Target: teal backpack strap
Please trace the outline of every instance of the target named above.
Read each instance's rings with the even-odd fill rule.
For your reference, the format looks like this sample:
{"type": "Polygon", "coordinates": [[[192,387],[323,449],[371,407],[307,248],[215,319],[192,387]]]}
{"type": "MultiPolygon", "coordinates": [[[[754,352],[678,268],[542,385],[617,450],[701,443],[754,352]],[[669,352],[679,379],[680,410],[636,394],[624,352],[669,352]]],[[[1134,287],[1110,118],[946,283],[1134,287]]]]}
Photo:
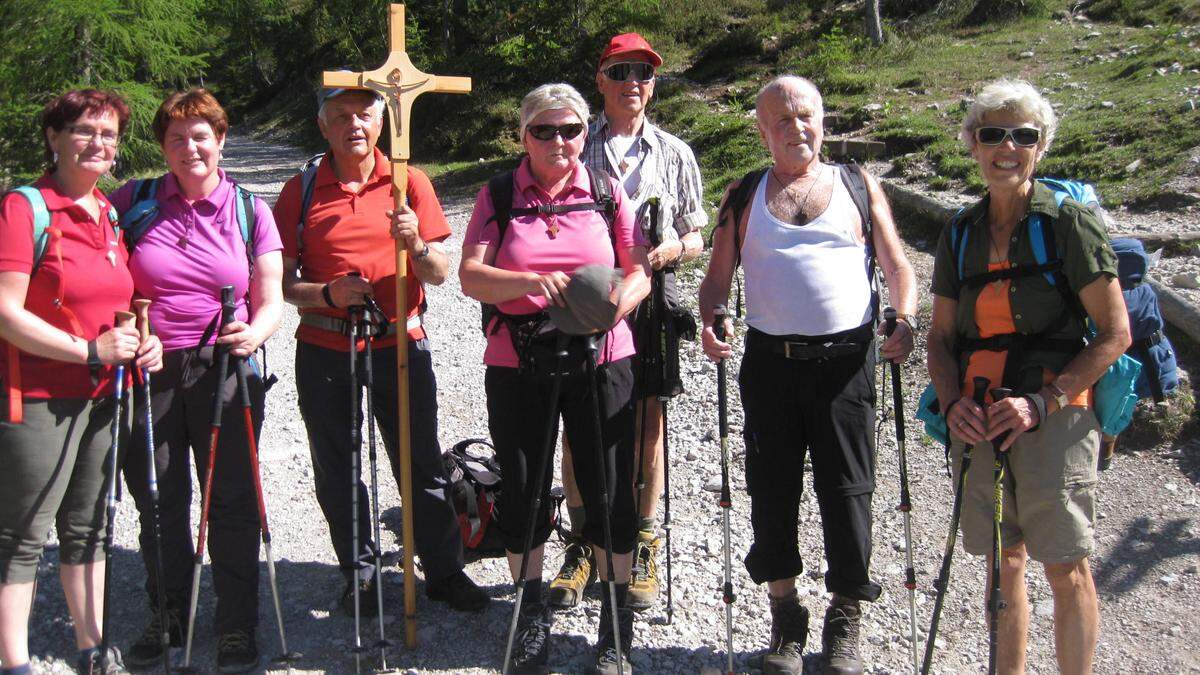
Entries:
{"type": "Polygon", "coordinates": [[[235,196],[235,206],[236,216],[241,236],[245,247],[250,275],[253,276],[256,255],[254,236],[257,225],[254,194],[234,182],[235,196]]]}
{"type": "Polygon", "coordinates": [[[50,217],[48,209],[39,189],[33,186],[20,186],[12,191],[22,195],[29,203],[33,218],[33,236],[34,248],[33,265],[30,274],[37,269],[45,253],[48,243],[49,236],[47,230],[50,223],[50,217]]]}
{"type": "MultiPolygon", "coordinates": [[[[1046,264],[1048,260],[1043,218],[1041,213],[1033,212],[1028,216],[1028,232],[1036,263],[1040,265],[1046,264]]],[[[1056,286],[1056,279],[1054,274],[1046,271],[1043,275],[1051,286],[1056,286]]]]}

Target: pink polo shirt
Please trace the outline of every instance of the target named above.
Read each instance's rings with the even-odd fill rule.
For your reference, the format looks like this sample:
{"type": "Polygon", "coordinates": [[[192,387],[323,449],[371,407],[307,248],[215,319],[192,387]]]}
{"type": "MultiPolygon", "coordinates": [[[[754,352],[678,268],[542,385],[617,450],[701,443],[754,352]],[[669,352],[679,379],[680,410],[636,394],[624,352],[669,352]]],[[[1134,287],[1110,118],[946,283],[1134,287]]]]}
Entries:
{"type": "MultiPolygon", "coordinates": [[[[189,203],[184,197],[175,176],[169,173],[162,179],[157,195],[160,209],[155,222],[139,241],[129,264],[137,295],[151,300],[151,324],[167,351],[197,347],[205,329],[220,311],[220,288],[233,284],[237,303],[236,320],[249,321],[246,297],[249,285],[248,258],[236,216],[237,196],[232,181],[219,169],[221,179],[216,188],[205,198],[189,203]]],[[[257,257],[283,248],[272,212],[267,204],[256,197],[254,201],[254,249],[257,257]]],[[[113,204],[122,214],[132,206],[134,183],[129,182],[110,195],[113,204]]]]}
{"type": "MultiPolygon", "coordinates": [[[[554,271],[572,273],[579,267],[590,264],[617,266],[613,244],[624,250],[646,245],[640,233],[636,231],[634,214],[627,202],[624,192],[615,181],[610,181],[617,208],[611,237],[604,215],[597,211],[580,211],[561,214],[540,214],[513,218],[492,264],[499,269],[543,274],[554,271]]],[[[552,197],[536,184],[526,156],[514,173],[513,208],[534,208],[542,204],[572,204],[593,202],[589,177],[584,166],[579,162],[568,186],[556,197],[552,197]]],[[[476,204],[464,237],[464,246],[481,244],[495,246],[498,229],[497,223],[489,221],[494,214],[490,193],[486,185],[478,193],[476,204]]],[[[489,328],[484,360],[486,365],[517,368],[518,360],[506,327],[502,325],[494,334],[489,328]]],[[[635,354],[631,332],[626,321],[619,321],[609,333],[605,348],[600,355],[600,363],[618,360],[635,354]]],[[[547,300],[539,294],[520,297],[497,305],[501,312],[517,315],[535,313],[545,308],[547,300]]]]}

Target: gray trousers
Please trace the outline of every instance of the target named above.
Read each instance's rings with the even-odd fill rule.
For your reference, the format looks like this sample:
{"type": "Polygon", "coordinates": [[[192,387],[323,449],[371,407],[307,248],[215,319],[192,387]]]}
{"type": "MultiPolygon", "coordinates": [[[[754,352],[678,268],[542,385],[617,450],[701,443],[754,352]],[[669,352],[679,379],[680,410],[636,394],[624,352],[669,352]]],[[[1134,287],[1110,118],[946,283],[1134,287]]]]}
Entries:
{"type": "MultiPolygon", "coordinates": [[[[302,342],[297,344],[296,373],[300,412],[306,424],[318,501],[327,521],[339,565],[347,576],[353,568],[351,517],[351,457],[355,449],[351,442],[351,424],[362,425],[362,419],[352,420],[351,395],[359,399],[363,413],[362,392],[365,382],[365,352],[356,354],[359,382],[351,382],[349,370],[350,353],[328,349],[302,342]]],[[[428,581],[440,580],[459,572],[464,566],[461,538],[438,442],[436,384],[427,340],[409,342],[410,412],[414,501],[413,507],[416,550],[428,581]]],[[[373,350],[373,411],[395,481],[399,482],[396,350],[392,348],[373,350]]],[[[363,554],[373,545],[367,487],[363,480],[359,480],[358,535],[363,554]]],[[[362,434],[361,477],[369,478],[367,459],[367,433],[362,434]]]]}

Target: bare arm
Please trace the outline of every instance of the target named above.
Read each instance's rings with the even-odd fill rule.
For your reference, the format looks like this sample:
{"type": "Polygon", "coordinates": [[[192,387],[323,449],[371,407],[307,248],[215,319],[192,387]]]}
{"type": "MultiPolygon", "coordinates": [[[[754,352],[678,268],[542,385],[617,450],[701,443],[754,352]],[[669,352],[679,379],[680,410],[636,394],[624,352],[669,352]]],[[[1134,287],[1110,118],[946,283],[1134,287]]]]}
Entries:
{"type": "MultiPolygon", "coordinates": [[[[7,341],[23,352],[49,359],[77,364],[86,364],[88,356],[87,341],[58,329],[24,307],[30,275],[20,272],[0,272],[0,337],[7,341]]],[[[130,360],[139,352],[140,340],[137,329],[131,326],[124,328],[113,328],[101,334],[96,340],[97,354],[103,364],[109,365],[130,360]]]]}
{"type": "Polygon", "coordinates": [[[249,310],[250,322],[233,322],[224,329],[216,342],[229,345],[231,354],[240,357],[249,356],[278,329],[282,317],[283,301],[282,282],[283,270],[282,255],[279,250],[256,257],[253,277],[250,283],[250,303],[249,310]]]}
{"type": "MultiPolygon", "coordinates": [[[[326,284],[303,281],[297,271],[297,262],[295,258],[283,257],[282,262],[282,290],[285,301],[299,308],[330,307],[324,297],[322,290],[326,284]]],[[[363,277],[346,275],[338,278],[329,283],[330,293],[336,307],[343,308],[355,305],[363,305],[367,296],[372,294],[373,288],[369,280],[363,277]]]]}
{"type": "Polygon", "coordinates": [[[539,276],[535,273],[505,270],[492,266],[496,253],[495,246],[488,244],[464,244],[459,270],[460,281],[464,294],[481,302],[496,304],[539,292],[546,294],[548,282],[558,292],[551,294],[552,302],[562,306],[562,292],[568,280],[566,273],[557,272],[539,276]]]}
{"type": "MultiPolygon", "coordinates": [[[[1072,399],[1094,384],[1131,344],[1128,316],[1118,281],[1104,276],[1093,281],[1080,290],[1079,297],[1088,315],[1096,324],[1097,334],[1083,350],[1072,359],[1052,383],[1072,399]]],[[[1057,408],[1048,397],[1048,414],[1057,408]]],[[[1049,392],[1044,388],[1041,393],[1046,396],[1049,392]]]]}
{"type": "Polygon", "coordinates": [[[618,319],[623,318],[635,309],[650,292],[650,264],[645,247],[636,246],[628,249],[619,249],[618,258],[625,273],[622,291],[617,310],[618,319]]]}

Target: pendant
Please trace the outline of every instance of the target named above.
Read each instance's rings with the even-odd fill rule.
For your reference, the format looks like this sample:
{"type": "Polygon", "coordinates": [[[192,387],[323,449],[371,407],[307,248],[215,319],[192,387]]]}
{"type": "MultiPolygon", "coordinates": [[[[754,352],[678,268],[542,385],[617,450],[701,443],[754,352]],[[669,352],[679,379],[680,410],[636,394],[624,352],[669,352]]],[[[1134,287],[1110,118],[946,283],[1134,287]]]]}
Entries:
{"type": "Polygon", "coordinates": [[[547,228],[547,233],[551,239],[555,239],[557,235],[559,230],[559,226],[556,221],[552,221],[547,228]]]}
{"type": "Polygon", "coordinates": [[[177,241],[177,245],[182,248],[186,248],[188,244],[188,240],[187,240],[186,236],[180,236],[177,241]]]}
{"type": "Polygon", "coordinates": [[[116,267],[117,257],[115,251],[109,250],[106,255],[106,257],[110,263],[114,268],[116,267]]]}

